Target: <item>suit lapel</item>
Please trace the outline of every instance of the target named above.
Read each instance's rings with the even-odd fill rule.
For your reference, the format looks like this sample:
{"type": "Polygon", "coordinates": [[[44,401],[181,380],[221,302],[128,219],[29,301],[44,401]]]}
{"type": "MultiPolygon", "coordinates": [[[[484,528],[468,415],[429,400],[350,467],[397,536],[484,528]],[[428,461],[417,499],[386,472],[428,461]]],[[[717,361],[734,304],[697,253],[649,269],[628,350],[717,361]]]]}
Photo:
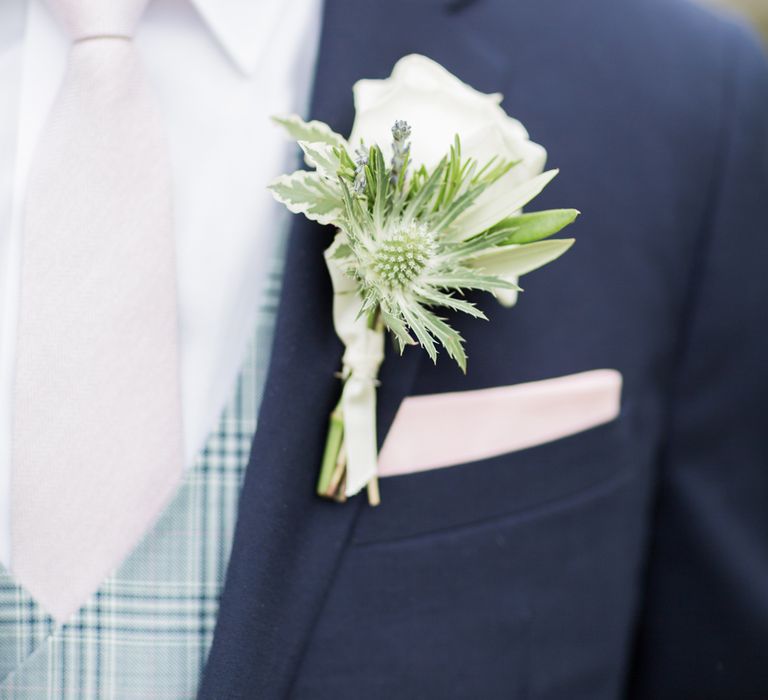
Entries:
{"type": "MultiPolygon", "coordinates": [[[[329,414],[339,396],[340,384],[336,378],[342,351],[331,322],[332,293],[322,254],[332,239],[332,231],[296,216],[291,231],[273,352],[256,435],[242,491],[237,526],[213,644],[200,689],[199,700],[226,698],[283,698],[287,695],[303,649],[331,582],[356,516],[366,499],[361,495],[342,505],[324,501],[313,494],[329,414]]],[[[399,57],[415,51],[429,54],[469,81],[487,82],[489,66],[464,46],[453,13],[468,3],[423,2],[360,0],[327,0],[310,117],[328,122],[338,133],[349,134],[354,116],[351,86],[360,77],[386,77],[399,57]],[[476,75],[459,72],[461,65],[470,67],[476,75]]],[[[410,350],[401,357],[390,351],[382,368],[378,405],[380,444],[413,380],[422,352],[410,350]]]]}

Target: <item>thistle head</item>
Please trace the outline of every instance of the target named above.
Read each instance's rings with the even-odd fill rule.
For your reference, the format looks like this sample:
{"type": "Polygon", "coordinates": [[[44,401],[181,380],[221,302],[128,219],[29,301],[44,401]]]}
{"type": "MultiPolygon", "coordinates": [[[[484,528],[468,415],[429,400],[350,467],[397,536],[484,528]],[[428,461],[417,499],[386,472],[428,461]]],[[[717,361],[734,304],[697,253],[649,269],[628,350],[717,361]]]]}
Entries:
{"type": "Polygon", "coordinates": [[[377,286],[392,289],[404,290],[419,277],[428,265],[435,252],[435,235],[421,224],[412,223],[405,225],[398,225],[379,242],[373,254],[371,269],[375,279],[370,281],[377,286]]]}

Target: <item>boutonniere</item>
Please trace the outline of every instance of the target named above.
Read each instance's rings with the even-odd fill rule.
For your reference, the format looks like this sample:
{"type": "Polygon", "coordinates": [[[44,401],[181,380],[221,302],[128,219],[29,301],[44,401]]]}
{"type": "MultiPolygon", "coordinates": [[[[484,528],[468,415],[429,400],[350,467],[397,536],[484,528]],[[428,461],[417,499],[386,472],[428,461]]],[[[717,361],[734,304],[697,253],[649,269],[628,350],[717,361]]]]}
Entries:
{"type": "Polygon", "coordinates": [[[279,177],[270,187],[272,194],[292,212],[337,229],[334,240],[324,254],[334,290],[333,323],[345,347],[340,376],[343,383],[340,399],[332,414],[317,487],[319,495],[342,501],[366,487],[371,504],[379,503],[377,478],[376,395],[379,368],[384,357],[385,331],[389,331],[399,352],[409,345],[419,345],[435,362],[441,349],[466,372],[467,360],[463,337],[445,319],[445,312],[464,313],[481,320],[487,317],[465,294],[470,289],[493,293],[501,303],[511,307],[517,299],[519,277],[556,259],[572,245],[573,239],[545,240],[572,222],[579,212],[569,208],[522,214],[521,210],[557,175],[556,169],[544,173],[545,149],[529,140],[525,128],[501,109],[501,95],[479,93],[425,56],[409,55],[397,62],[389,79],[358,81],[354,87],[356,117],[349,141],[319,121],[306,122],[295,116],[275,119],[302,148],[309,168],[279,177]]]}

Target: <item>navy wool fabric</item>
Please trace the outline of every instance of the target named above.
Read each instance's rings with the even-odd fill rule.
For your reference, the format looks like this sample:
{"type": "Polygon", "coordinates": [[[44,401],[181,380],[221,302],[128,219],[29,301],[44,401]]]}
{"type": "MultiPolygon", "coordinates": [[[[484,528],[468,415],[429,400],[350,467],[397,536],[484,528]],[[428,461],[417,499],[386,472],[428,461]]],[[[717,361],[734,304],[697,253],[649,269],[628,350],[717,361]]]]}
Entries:
{"type": "Polygon", "coordinates": [[[321,254],[332,233],[297,217],[293,227],[271,369],[241,500],[238,526],[215,637],[201,689],[201,700],[515,699],[566,700],[744,700],[768,698],[768,371],[768,218],[768,67],[755,38],[738,25],[679,0],[480,0],[473,1],[327,0],[311,115],[348,134],[354,116],[350,88],[359,77],[386,77],[397,59],[411,51],[428,55],[480,90],[504,92],[506,110],[523,121],[562,173],[531,208],[574,206],[585,213],[571,231],[578,243],[563,259],[523,279],[526,291],[512,312],[483,299],[491,323],[455,318],[467,340],[470,370],[466,378],[444,358],[435,367],[416,350],[385,360],[379,404],[381,438],[404,396],[507,385],[599,368],[619,369],[625,382],[621,416],[614,422],[550,444],[480,462],[384,480],[381,507],[372,510],[359,497],[342,506],[315,499],[313,487],[329,411],[339,394],[336,372],[342,350],[331,326],[331,291],[321,254]]]}

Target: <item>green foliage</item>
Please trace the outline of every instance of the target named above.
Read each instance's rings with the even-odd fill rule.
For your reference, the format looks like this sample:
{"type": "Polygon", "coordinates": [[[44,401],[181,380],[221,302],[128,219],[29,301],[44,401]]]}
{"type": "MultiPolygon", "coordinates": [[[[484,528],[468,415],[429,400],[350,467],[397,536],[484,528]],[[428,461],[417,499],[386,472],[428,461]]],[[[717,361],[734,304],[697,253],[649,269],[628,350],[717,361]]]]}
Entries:
{"type": "Polygon", "coordinates": [[[574,209],[558,209],[518,215],[506,218],[494,226],[490,231],[507,235],[502,239],[504,244],[523,244],[532,243],[550,237],[575,221],[580,213],[574,209]]]}
{"type": "Polygon", "coordinates": [[[475,268],[481,270],[486,274],[497,275],[503,277],[517,277],[537,269],[559,257],[573,245],[575,239],[554,239],[534,242],[526,245],[515,245],[494,247],[478,254],[472,258],[470,264],[475,268]]]}
{"type": "Polygon", "coordinates": [[[291,212],[304,214],[308,218],[323,224],[338,224],[342,219],[342,210],[338,188],[324,179],[320,174],[314,172],[298,171],[292,174],[280,176],[269,187],[276,199],[285,205],[291,212]]]}
{"type": "Polygon", "coordinates": [[[463,296],[466,291],[518,290],[517,277],[555,259],[572,245],[573,240],[544,241],[574,221],[579,212],[568,208],[520,215],[519,210],[537,196],[558,172],[551,171],[523,181],[512,175],[517,162],[494,158],[483,165],[463,156],[458,135],[442,160],[431,168],[411,163],[408,125],[399,121],[393,129],[395,154],[389,163],[377,143],[352,155],[348,144],[324,124],[291,117],[277,120],[300,145],[313,172],[301,171],[278,179],[272,186],[273,194],[291,210],[339,228],[340,239],[332,257],[356,281],[361,301],[360,316],[377,317],[391,331],[401,351],[406,345],[418,343],[434,362],[441,346],[463,371],[467,369],[463,338],[439,313],[440,308],[485,320],[485,315],[463,296]]]}
{"type": "Polygon", "coordinates": [[[305,162],[311,167],[316,169],[323,177],[335,180],[338,172],[341,166],[340,151],[338,148],[330,145],[316,142],[299,141],[298,143],[305,155],[305,162]]]}
{"type": "Polygon", "coordinates": [[[319,121],[312,121],[306,122],[296,115],[290,115],[283,117],[271,117],[274,122],[284,128],[291,138],[297,141],[302,141],[310,143],[323,143],[332,146],[346,148],[346,142],[344,138],[330,129],[327,124],[319,121]]]}

